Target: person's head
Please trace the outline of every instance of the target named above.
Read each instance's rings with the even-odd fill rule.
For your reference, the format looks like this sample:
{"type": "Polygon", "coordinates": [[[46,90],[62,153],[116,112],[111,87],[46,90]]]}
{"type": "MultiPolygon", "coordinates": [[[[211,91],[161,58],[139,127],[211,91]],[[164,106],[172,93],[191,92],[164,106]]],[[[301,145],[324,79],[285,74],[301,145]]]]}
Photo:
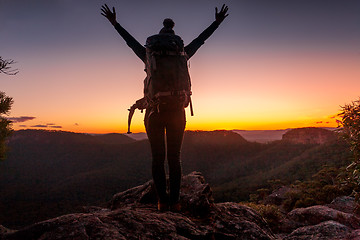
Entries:
{"type": "Polygon", "coordinates": [[[175,24],[173,20],[169,18],[165,18],[167,19],[164,19],[163,24],[164,27],[161,29],[159,33],[162,34],[175,34],[174,30],[173,29],[173,28],[175,24]]]}

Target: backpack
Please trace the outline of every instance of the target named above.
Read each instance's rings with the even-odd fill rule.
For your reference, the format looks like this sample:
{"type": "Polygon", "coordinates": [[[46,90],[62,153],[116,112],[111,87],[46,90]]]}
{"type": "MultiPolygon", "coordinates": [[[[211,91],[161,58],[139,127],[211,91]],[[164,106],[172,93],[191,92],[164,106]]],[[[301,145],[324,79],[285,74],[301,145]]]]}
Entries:
{"type": "Polygon", "coordinates": [[[193,113],[191,98],[191,82],[187,64],[188,58],[184,50],[184,45],[183,41],[178,35],[162,33],[148,37],[146,43],[146,58],[145,69],[147,76],[144,81],[144,97],[136,101],[136,103],[129,108],[128,125],[128,133],[131,133],[130,128],[131,120],[135,110],[140,109],[142,111],[150,106],[154,110],[158,112],[165,111],[172,111],[185,108],[190,104],[191,117],[193,113]]]}
{"type": "Polygon", "coordinates": [[[150,106],[153,106],[158,111],[171,111],[186,107],[190,104],[191,86],[191,82],[187,64],[188,59],[184,49],[184,44],[182,39],[178,36],[174,34],[161,33],[148,37],[146,43],[146,58],[145,69],[147,76],[144,82],[144,95],[150,106]]]}

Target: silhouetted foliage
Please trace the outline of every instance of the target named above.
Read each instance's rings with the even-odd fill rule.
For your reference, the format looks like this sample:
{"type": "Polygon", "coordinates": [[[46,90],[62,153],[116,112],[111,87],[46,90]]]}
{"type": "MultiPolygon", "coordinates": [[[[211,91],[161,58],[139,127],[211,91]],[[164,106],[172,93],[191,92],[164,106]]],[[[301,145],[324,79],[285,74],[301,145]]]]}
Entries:
{"type": "MultiPolygon", "coordinates": [[[[325,165],[309,179],[304,181],[296,180],[291,186],[290,190],[285,194],[286,198],[282,204],[282,207],[287,213],[294,209],[308,207],[315,205],[323,205],[328,204],[337,197],[351,194],[354,188],[354,184],[343,184],[344,179],[348,178],[348,173],[345,166],[341,167],[327,166],[325,165]]],[[[269,181],[270,185],[268,189],[258,189],[256,193],[250,195],[250,201],[256,204],[261,205],[269,194],[274,190],[278,189],[278,180],[273,181],[269,181]]]]}
{"type": "MultiPolygon", "coordinates": [[[[12,98],[5,95],[5,93],[0,91],[0,161],[5,159],[6,155],[6,141],[7,137],[11,134],[12,130],[11,125],[11,121],[8,120],[3,116],[8,114],[10,110],[13,103],[13,99],[12,98]]],[[[14,60],[7,60],[3,59],[0,55],[0,73],[2,73],[8,75],[14,75],[18,73],[18,69],[12,69],[11,65],[15,63],[14,60]]]]}
{"type": "Polygon", "coordinates": [[[347,169],[348,173],[346,178],[344,178],[344,184],[349,185],[353,187],[353,194],[358,202],[360,202],[360,99],[342,107],[342,111],[339,115],[342,119],[338,121],[339,125],[339,131],[342,137],[347,141],[350,146],[350,149],[353,155],[352,164],[348,165],[347,169]]]}
{"type": "Polygon", "coordinates": [[[348,195],[351,193],[351,189],[342,187],[341,180],[339,176],[345,171],[345,167],[340,168],[334,167],[324,166],[320,171],[313,175],[311,179],[306,181],[298,181],[292,185],[294,190],[287,193],[287,199],[284,203],[284,208],[286,211],[290,211],[295,208],[303,207],[307,207],[315,205],[322,205],[330,203],[334,199],[339,196],[348,195]]]}
{"type": "Polygon", "coordinates": [[[265,219],[272,231],[276,232],[275,233],[279,232],[280,227],[281,223],[281,220],[284,219],[284,215],[278,206],[274,205],[265,204],[250,202],[241,202],[242,205],[245,205],[254,209],[257,210],[260,215],[265,219]]]}
{"type": "Polygon", "coordinates": [[[12,69],[12,67],[11,65],[15,63],[15,61],[10,59],[11,60],[7,60],[3,59],[0,55],[0,73],[3,73],[9,75],[15,75],[19,72],[18,71],[17,69],[12,69]]]}
{"type": "Polygon", "coordinates": [[[4,117],[5,114],[6,116],[9,112],[13,103],[13,99],[10,97],[6,96],[4,92],[0,92],[0,160],[4,160],[6,156],[6,141],[7,137],[9,137],[12,132],[11,123],[11,121],[10,121],[4,117]]]}

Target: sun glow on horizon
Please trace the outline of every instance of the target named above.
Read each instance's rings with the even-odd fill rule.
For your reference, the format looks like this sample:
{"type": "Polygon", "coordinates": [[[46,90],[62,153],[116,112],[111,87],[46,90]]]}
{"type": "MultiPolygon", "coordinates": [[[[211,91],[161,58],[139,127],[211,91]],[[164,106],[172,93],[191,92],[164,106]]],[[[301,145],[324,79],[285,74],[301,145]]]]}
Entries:
{"type": "MultiPolygon", "coordinates": [[[[196,116],[192,117],[190,115],[187,111],[187,121],[186,130],[197,131],[232,130],[275,130],[292,128],[311,127],[337,127],[336,119],[332,116],[325,116],[321,118],[313,118],[305,116],[300,117],[296,120],[287,120],[282,121],[278,119],[258,119],[254,118],[254,119],[249,118],[238,121],[230,121],[216,120],[204,122],[199,121],[196,116]]],[[[114,121],[102,122],[88,122],[79,124],[77,123],[69,125],[65,125],[60,128],[52,128],[52,125],[41,125],[25,126],[20,123],[14,123],[14,130],[29,129],[58,130],[82,133],[92,133],[96,134],[117,133],[127,133],[127,119],[121,122],[114,121]]],[[[134,114],[133,121],[131,127],[131,132],[136,133],[145,132],[145,128],[143,122],[143,118],[144,114],[134,114]]]]}
{"type": "MultiPolygon", "coordinates": [[[[190,73],[192,81],[193,103],[195,116],[191,117],[187,108],[187,130],[243,129],[248,130],[268,130],[313,126],[318,127],[337,127],[337,122],[331,116],[339,112],[341,106],[359,97],[360,79],[358,40],[358,5],[327,3],[327,7],[323,9],[321,1],[313,4],[310,12],[308,3],[297,1],[282,5],[255,4],[250,1],[240,2],[228,2],[231,12],[227,21],[223,23],[190,60],[190,73]],[[339,10],[337,16],[332,15],[334,9],[339,10]],[[262,22],[265,16],[268,22],[262,22]]],[[[9,117],[18,118],[20,122],[13,122],[14,129],[41,129],[93,133],[127,132],[128,108],[143,95],[144,64],[134,54],[109,23],[99,14],[101,3],[80,1],[59,3],[60,8],[51,8],[51,3],[41,6],[55,14],[35,14],[45,12],[41,7],[26,11],[18,6],[32,6],[37,3],[22,1],[8,1],[0,14],[5,19],[3,40],[6,46],[1,54],[18,62],[19,74],[10,77],[1,75],[1,89],[15,101],[9,117]],[[77,9],[81,9],[87,21],[79,21],[77,9]],[[22,115],[31,119],[21,122],[22,115]],[[54,28],[53,22],[59,23],[58,27],[54,28]]],[[[189,7],[186,2],[179,2],[179,9],[173,9],[171,3],[163,1],[162,5],[168,6],[167,10],[179,18],[176,30],[187,44],[213,21],[213,13],[204,11],[203,7],[210,7],[208,2],[196,3],[193,10],[197,15],[185,17],[181,13],[189,7]]],[[[121,23],[143,45],[149,32],[158,31],[159,23],[153,18],[148,21],[134,21],[133,11],[126,11],[127,6],[122,14],[121,23]]],[[[131,127],[132,132],[145,132],[143,114],[136,110],[131,127]]],[[[156,16],[164,14],[152,3],[143,2],[144,6],[152,7],[156,16]]],[[[136,9],[139,2],[128,3],[136,9]]]]}

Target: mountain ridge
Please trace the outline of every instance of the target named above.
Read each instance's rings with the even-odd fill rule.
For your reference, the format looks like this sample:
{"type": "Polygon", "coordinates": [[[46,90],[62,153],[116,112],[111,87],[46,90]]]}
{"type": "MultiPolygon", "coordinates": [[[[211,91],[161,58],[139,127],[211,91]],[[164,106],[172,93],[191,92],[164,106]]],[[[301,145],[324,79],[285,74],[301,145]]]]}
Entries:
{"type": "MultiPolygon", "coordinates": [[[[283,135],[287,132],[297,128],[288,128],[288,129],[266,130],[241,130],[237,129],[229,130],[226,131],[231,131],[239,134],[248,141],[250,142],[267,143],[274,141],[281,140],[283,135]]],[[[142,140],[147,139],[147,137],[146,133],[142,132],[138,133],[133,133],[126,136],[128,136],[136,140],[142,140]]],[[[337,128],[322,127],[319,129],[324,129],[326,130],[333,131],[337,129],[337,128]]]]}

